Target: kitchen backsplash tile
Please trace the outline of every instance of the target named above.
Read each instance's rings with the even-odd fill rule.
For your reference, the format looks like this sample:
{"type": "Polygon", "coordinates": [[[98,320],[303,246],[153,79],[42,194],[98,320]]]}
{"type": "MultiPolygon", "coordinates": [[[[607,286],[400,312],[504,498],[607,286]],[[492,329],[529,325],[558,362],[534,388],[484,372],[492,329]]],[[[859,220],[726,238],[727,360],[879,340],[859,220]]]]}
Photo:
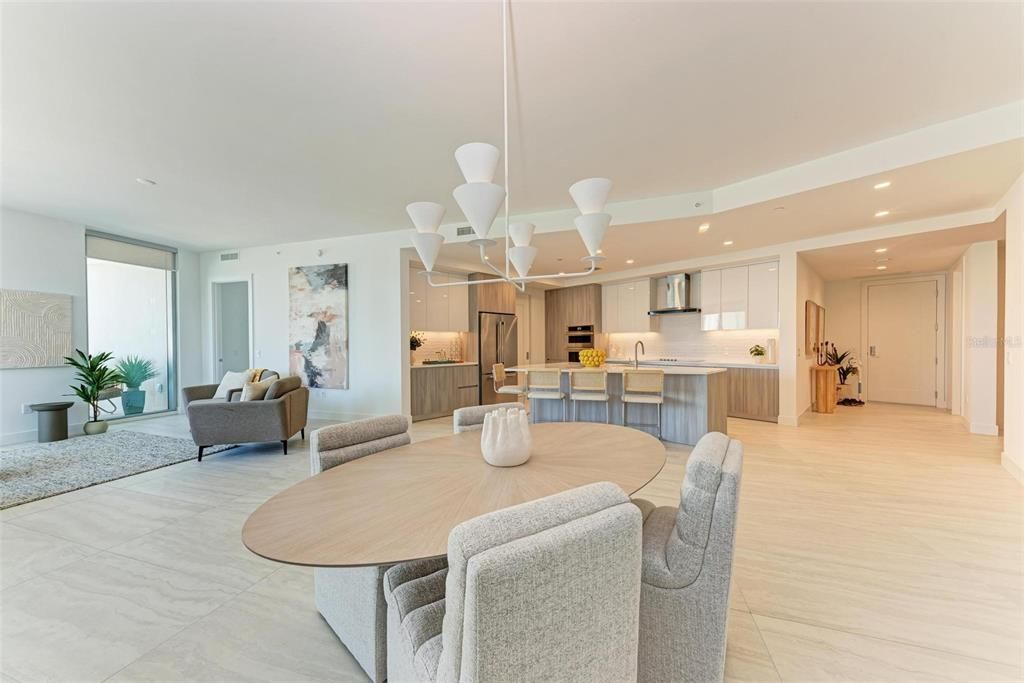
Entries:
{"type": "Polygon", "coordinates": [[[660,316],[658,332],[636,333],[616,333],[605,335],[608,357],[613,358],[632,358],[634,346],[637,340],[644,341],[645,358],[671,357],[683,360],[722,362],[750,362],[749,348],[756,344],[768,347],[768,340],[773,339],[777,345],[778,329],[722,331],[700,331],[700,314],[673,314],[660,316]]]}
{"type": "Polygon", "coordinates": [[[433,360],[443,357],[452,360],[467,360],[466,352],[468,333],[456,332],[423,332],[425,344],[412,353],[412,363],[420,363],[424,360],[433,360]]]}

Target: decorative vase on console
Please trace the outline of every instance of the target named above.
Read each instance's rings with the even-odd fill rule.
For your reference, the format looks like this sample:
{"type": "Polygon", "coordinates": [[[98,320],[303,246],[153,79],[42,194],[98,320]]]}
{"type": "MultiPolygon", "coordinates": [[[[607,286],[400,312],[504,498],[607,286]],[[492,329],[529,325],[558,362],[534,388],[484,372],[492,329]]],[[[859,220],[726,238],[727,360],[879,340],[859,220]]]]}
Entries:
{"type": "Polygon", "coordinates": [[[532,440],[526,411],[518,408],[503,408],[487,413],[484,418],[481,436],[481,452],[486,462],[494,466],[507,467],[520,465],[529,460],[532,440]]]}

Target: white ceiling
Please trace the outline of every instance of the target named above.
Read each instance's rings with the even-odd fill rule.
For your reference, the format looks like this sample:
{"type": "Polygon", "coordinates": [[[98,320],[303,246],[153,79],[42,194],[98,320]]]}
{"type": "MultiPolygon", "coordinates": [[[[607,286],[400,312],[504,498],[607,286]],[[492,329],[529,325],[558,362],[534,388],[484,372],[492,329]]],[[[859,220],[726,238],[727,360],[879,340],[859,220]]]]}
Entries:
{"type": "Polygon", "coordinates": [[[827,281],[918,273],[932,273],[946,270],[960,257],[970,244],[981,241],[1005,239],[1005,223],[1001,219],[988,223],[833,247],[802,252],[801,255],[811,267],[827,281]],[[883,253],[875,253],[879,248],[887,250],[883,253]],[[881,271],[876,268],[885,265],[885,270],[881,271]]]}
{"type": "MultiPolygon", "coordinates": [[[[709,216],[610,226],[601,248],[607,260],[600,267],[607,273],[745,250],[878,225],[910,221],[939,215],[954,214],[993,206],[1024,171],[1024,140],[1016,140],[897,169],[881,175],[862,178],[709,216]],[[874,184],[884,181],[892,183],[888,188],[875,191],[874,184]],[[890,215],[876,219],[875,212],[889,209],[890,215]],[[702,222],[711,226],[704,234],[697,231],[702,222]]],[[[575,230],[537,234],[532,243],[540,249],[532,273],[552,273],[584,269],[580,260],[587,252],[575,230]]],[[[475,257],[470,247],[445,246],[443,262],[452,265],[475,257]]],[[[503,242],[488,252],[495,263],[503,262],[503,242]]]]}
{"type": "MultiPolygon", "coordinates": [[[[450,152],[460,143],[479,139],[500,143],[500,6],[499,2],[203,3],[3,3],[3,204],[144,237],[205,250],[407,228],[403,206],[414,199],[446,201],[450,218],[459,216],[449,193],[460,180],[450,152]],[[138,175],[157,180],[156,187],[136,184],[138,175]]],[[[709,189],[949,119],[1024,98],[1022,3],[640,3],[513,2],[515,79],[511,199],[516,213],[570,207],[566,186],[580,177],[603,174],[615,179],[614,201],[709,189]]]]}

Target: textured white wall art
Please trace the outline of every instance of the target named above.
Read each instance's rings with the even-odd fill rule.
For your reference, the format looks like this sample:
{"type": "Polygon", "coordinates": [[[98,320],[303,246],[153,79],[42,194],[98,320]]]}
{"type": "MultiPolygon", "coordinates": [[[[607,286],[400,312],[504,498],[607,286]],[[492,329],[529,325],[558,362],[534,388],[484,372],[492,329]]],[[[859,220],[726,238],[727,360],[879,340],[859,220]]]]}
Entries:
{"type": "Polygon", "coordinates": [[[301,376],[304,385],[313,388],[348,389],[348,277],[347,264],[290,267],[289,274],[290,318],[289,331],[289,374],[301,376]]]}
{"type": "Polygon", "coordinates": [[[67,295],[8,289],[0,289],[0,369],[48,367],[64,366],[64,357],[73,353],[72,326],[72,297],[67,295]]]}

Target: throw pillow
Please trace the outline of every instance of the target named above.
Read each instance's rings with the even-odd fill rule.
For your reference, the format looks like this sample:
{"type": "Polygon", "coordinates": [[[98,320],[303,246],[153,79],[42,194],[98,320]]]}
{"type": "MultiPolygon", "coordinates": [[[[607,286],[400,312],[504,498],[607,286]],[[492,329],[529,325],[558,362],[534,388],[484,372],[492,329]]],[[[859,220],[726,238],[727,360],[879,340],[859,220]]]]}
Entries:
{"type": "Polygon", "coordinates": [[[247,382],[243,387],[241,401],[251,401],[264,399],[270,387],[277,378],[271,378],[266,380],[258,382],[247,382]]]}
{"type": "Polygon", "coordinates": [[[230,390],[235,389],[241,389],[250,377],[250,371],[229,372],[228,371],[223,377],[215,393],[213,398],[222,399],[226,399],[230,390]]]}

